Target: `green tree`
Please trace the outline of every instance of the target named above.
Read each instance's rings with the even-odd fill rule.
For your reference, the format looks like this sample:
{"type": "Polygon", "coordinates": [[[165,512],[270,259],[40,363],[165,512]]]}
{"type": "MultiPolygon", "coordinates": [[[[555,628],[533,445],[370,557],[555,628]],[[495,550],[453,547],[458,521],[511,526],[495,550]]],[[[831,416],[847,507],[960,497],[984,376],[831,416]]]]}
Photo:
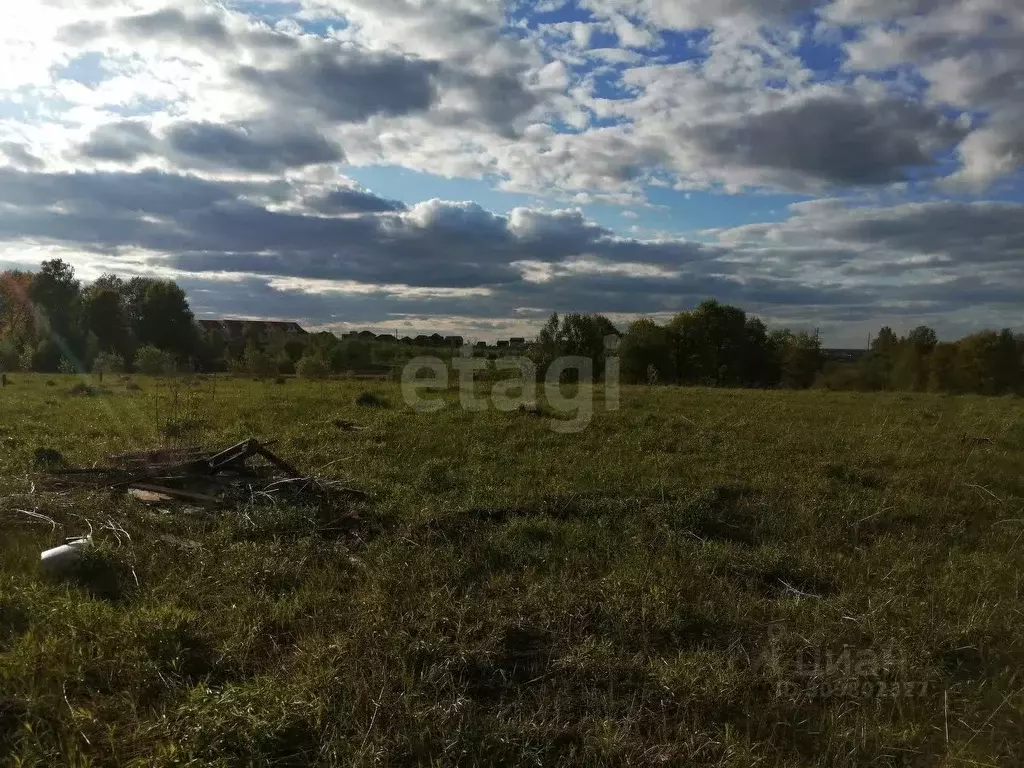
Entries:
{"type": "Polygon", "coordinates": [[[957,344],[948,343],[938,343],[928,359],[928,390],[932,392],[958,392],[957,362],[958,354],[957,344]]]}
{"type": "Polygon", "coordinates": [[[539,378],[543,376],[555,359],[563,354],[563,343],[561,323],[558,313],[553,313],[539,332],[534,343],[529,350],[528,355],[536,366],[539,378]]]}
{"type": "Polygon", "coordinates": [[[32,281],[32,273],[15,270],[8,270],[0,273],[0,338],[7,340],[18,350],[38,342],[36,315],[29,297],[29,292],[32,281]]]}
{"type": "Polygon", "coordinates": [[[115,374],[124,373],[126,369],[125,360],[121,355],[114,352],[100,352],[96,357],[93,362],[92,368],[95,373],[104,374],[115,374]]]}
{"type": "Polygon", "coordinates": [[[918,326],[911,331],[907,337],[907,341],[916,348],[919,353],[926,356],[930,354],[934,350],[938,343],[937,334],[933,329],[927,326],[918,326]]]}
{"type": "Polygon", "coordinates": [[[622,339],[619,351],[621,376],[625,383],[647,383],[651,378],[652,370],[657,381],[671,381],[675,370],[673,342],[672,334],[665,328],[658,325],[652,320],[644,318],[633,322],[622,339]]]}
{"type": "Polygon", "coordinates": [[[25,371],[32,371],[48,373],[58,372],[62,362],[68,362],[62,355],[62,347],[50,338],[42,338],[38,343],[25,345],[21,359],[21,369],[25,371]]]}
{"type": "Polygon", "coordinates": [[[137,338],[140,343],[154,346],[181,358],[193,357],[198,351],[198,331],[184,291],[172,281],[150,281],[145,287],[138,309],[137,326],[137,338]]]}
{"type": "Polygon", "coordinates": [[[9,372],[18,370],[19,366],[19,354],[16,344],[10,339],[0,337],[0,372],[9,372]]]}
{"type": "Polygon", "coordinates": [[[227,369],[230,356],[229,346],[224,334],[218,327],[214,329],[199,331],[199,338],[197,346],[197,364],[203,371],[223,371],[227,369]]]}
{"type": "Polygon", "coordinates": [[[28,295],[42,322],[44,333],[58,348],[58,362],[60,356],[81,360],[84,350],[84,335],[80,324],[81,302],[81,285],[74,275],[74,267],[59,259],[42,262],[39,271],[32,276],[28,291],[28,295]]]}
{"type": "Polygon", "coordinates": [[[296,365],[296,372],[299,377],[304,379],[321,380],[327,377],[330,372],[330,368],[326,360],[320,354],[312,353],[301,358],[296,365]]]}
{"type": "Polygon", "coordinates": [[[682,382],[724,386],[733,386],[752,383],[755,377],[751,364],[755,367],[766,362],[760,358],[750,359],[749,354],[765,343],[765,338],[759,336],[760,329],[755,325],[748,326],[748,318],[743,310],[711,300],[703,301],[694,311],[681,313],[669,323],[668,328],[676,339],[676,379],[682,382]]]}
{"type": "Polygon", "coordinates": [[[1001,374],[1001,350],[1000,335],[994,331],[983,331],[960,340],[957,344],[956,376],[959,390],[965,392],[988,395],[1001,394],[1004,378],[1001,374]]]}
{"type": "Polygon", "coordinates": [[[594,375],[601,378],[604,374],[605,352],[605,339],[609,336],[619,336],[618,332],[608,318],[602,315],[572,313],[564,316],[556,334],[557,342],[551,349],[557,348],[559,355],[569,355],[586,357],[594,362],[594,375]]]}
{"type": "Polygon", "coordinates": [[[877,336],[872,340],[869,352],[860,363],[863,381],[863,389],[870,391],[890,390],[894,388],[894,371],[900,350],[900,341],[891,327],[886,326],[881,328],[877,336]]]}
{"type": "Polygon", "coordinates": [[[785,387],[801,389],[810,387],[821,370],[824,363],[824,355],[818,335],[804,332],[794,334],[787,332],[787,337],[781,352],[780,384],[785,387]]]}
{"type": "Polygon", "coordinates": [[[112,288],[94,284],[85,291],[83,303],[85,326],[88,331],[95,335],[100,351],[115,352],[125,357],[131,351],[131,331],[123,300],[122,294],[112,288]]]}
{"type": "Polygon", "coordinates": [[[367,368],[373,364],[373,350],[369,343],[355,339],[346,339],[331,346],[327,359],[332,371],[338,373],[351,370],[356,371],[367,368]]]}
{"type": "Polygon", "coordinates": [[[136,350],[133,366],[136,371],[142,374],[156,376],[169,375],[174,372],[175,367],[173,357],[168,353],[152,345],[143,345],[136,350]]]}
{"type": "Polygon", "coordinates": [[[1020,382],[1021,374],[1021,352],[1018,347],[1017,340],[1010,329],[1003,329],[999,334],[995,345],[994,360],[995,369],[994,373],[996,393],[1001,394],[1016,391],[1020,382]]]}
{"type": "Polygon", "coordinates": [[[255,344],[251,344],[247,346],[243,359],[244,370],[249,374],[256,377],[265,378],[278,375],[279,372],[275,358],[255,344]]]}

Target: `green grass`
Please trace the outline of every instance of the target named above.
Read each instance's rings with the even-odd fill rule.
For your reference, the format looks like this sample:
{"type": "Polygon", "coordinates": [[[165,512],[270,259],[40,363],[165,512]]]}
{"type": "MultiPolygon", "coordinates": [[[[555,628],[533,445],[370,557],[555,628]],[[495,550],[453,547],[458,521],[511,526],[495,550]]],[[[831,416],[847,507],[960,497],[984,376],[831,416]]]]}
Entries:
{"type": "Polygon", "coordinates": [[[0,758],[16,765],[586,764],[835,765],[1013,765],[1023,761],[1024,408],[1022,399],[626,387],[617,413],[597,407],[592,425],[582,434],[556,434],[537,414],[447,410],[427,415],[406,407],[396,385],[346,382],[276,384],[222,379],[176,388],[142,378],[133,390],[115,376],[73,395],[71,377],[16,375],[0,395],[0,758]],[[298,466],[369,492],[371,502],[330,510],[253,503],[234,511],[158,511],[104,492],[54,494],[35,489],[34,451],[55,448],[74,467],[102,463],[105,454],[176,441],[218,447],[251,436],[276,442],[274,451],[298,466]],[[98,546],[73,577],[54,581],[39,574],[38,553],[92,527],[98,546]],[[381,408],[356,405],[366,390],[381,400],[381,408]],[[334,424],[339,418],[366,428],[347,432],[334,424]]]}

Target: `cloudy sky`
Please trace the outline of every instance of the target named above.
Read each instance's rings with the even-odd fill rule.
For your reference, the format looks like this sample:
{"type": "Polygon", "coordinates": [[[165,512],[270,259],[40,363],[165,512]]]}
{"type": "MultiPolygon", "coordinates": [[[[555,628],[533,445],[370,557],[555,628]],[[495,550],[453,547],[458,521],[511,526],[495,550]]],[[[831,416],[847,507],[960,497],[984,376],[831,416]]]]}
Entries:
{"type": "Polygon", "coordinates": [[[639,314],[662,319],[711,295],[755,312],[772,324],[820,330],[829,345],[861,345],[883,323],[904,331],[924,321],[951,338],[984,327],[1024,326],[1024,2],[1011,0],[263,0],[26,0],[5,6],[0,33],[0,268],[64,257],[87,280],[106,272],[171,276],[186,288],[198,316],[286,318],[319,327],[458,333],[481,338],[531,334],[552,310],[604,312],[623,324],[639,314]]]}

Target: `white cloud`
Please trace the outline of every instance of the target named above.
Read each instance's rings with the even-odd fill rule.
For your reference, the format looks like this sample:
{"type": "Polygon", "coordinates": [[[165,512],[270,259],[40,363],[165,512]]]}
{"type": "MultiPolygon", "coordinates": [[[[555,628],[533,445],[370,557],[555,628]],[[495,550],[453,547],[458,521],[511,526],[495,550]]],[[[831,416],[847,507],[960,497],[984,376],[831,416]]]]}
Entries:
{"type": "Polygon", "coordinates": [[[42,0],[11,5],[0,33],[0,171],[4,182],[0,242],[32,249],[68,250],[90,269],[105,260],[128,270],[160,269],[204,283],[240,279],[279,309],[302,296],[318,319],[333,320],[328,301],[353,302],[367,314],[374,300],[421,318],[447,301],[447,317],[479,317],[520,307],[665,311],[708,291],[799,316],[800,303],[851,309],[857,300],[895,306],[903,288],[919,303],[955,307],[954,286],[999,317],[1003,289],[1020,286],[1018,234],[1007,220],[1018,211],[988,204],[912,208],[898,203],[933,180],[972,191],[1012,182],[1024,165],[1024,8],[1018,0],[593,0],[547,2],[549,10],[572,6],[572,21],[533,24],[541,5],[487,0],[303,0],[267,3],[147,0],[42,0]],[[777,190],[837,197],[796,206],[786,222],[717,231],[714,248],[672,237],[620,236],[578,211],[521,207],[501,214],[474,203],[424,199],[411,205],[372,194],[343,177],[349,166],[394,165],[448,177],[486,180],[501,189],[546,197],[554,205],[643,204],[650,188],[738,193],[777,190]],[[838,197],[866,190],[898,204],[849,210],[838,197]],[[805,53],[808,39],[839,54],[840,71],[805,53]]]}

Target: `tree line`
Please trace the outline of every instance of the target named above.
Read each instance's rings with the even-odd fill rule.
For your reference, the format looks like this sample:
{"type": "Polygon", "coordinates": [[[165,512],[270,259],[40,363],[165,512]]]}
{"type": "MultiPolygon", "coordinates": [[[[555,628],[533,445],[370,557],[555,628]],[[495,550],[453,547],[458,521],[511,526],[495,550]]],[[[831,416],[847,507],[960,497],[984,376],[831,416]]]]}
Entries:
{"type": "Polygon", "coordinates": [[[229,338],[217,330],[206,330],[197,323],[183,289],[173,281],[138,276],[127,280],[107,273],[88,285],[77,279],[72,266],[59,259],[43,262],[37,271],[9,270],[0,273],[0,371],[68,372],[133,372],[161,374],[177,370],[244,373],[260,377],[305,372],[310,375],[341,373],[349,370],[387,372],[402,360],[417,354],[413,349],[355,338],[340,339],[328,332],[297,336],[251,332],[241,338],[229,338]]]}
{"type": "Polygon", "coordinates": [[[901,338],[889,327],[883,327],[871,343],[867,354],[856,362],[827,364],[818,379],[819,385],[834,389],[866,391],[902,391],[960,393],[970,393],[986,395],[1024,394],[1024,334],[1014,334],[1009,328],[998,331],[988,330],[973,334],[953,343],[939,342],[934,330],[926,326],[920,326],[901,338]]]}
{"type": "MultiPolygon", "coordinates": [[[[979,332],[953,343],[940,343],[934,330],[922,325],[901,339],[891,328],[883,327],[861,359],[848,362],[829,361],[817,334],[769,329],[764,322],[738,308],[709,299],[692,310],[679,313],[664,325],[640,318],[621,331],[604,315],[572,313],[552,316],[526,351],[541,372],[558,356],[577,355],[593,359],[595,376],[603,377],[607,354],[617,354],[623,383],[772,388],[825,388],[864,391],[895,390],[991,394],[1024,392],[1024,337],[1009,330],[979,332]],[[607,339],[618,340],[610,350],[607,339]]],[[[254,334],[244,338],[227,338],[216,330],[203,330],[196,322],[184,291],[173,280],[105,275],[87,285],[76,278],[72,267],[59,259],[43,262],[38,272],[11,270],[0,273],[0,370],[52,372],[127,371],[162,373],[176,368],[210,372],[227,371],[263,376],[294,374],[316,377],[353,370],[385,373],[397,369],[417,351],[411,346],[375,342],[353,336],[341,340],[327,332],[298,336],[254,334]]],[[[475,355],[496,357],[496,353],[476,348],[475,355]]]]}
{"type": "Polygon", "coordinates": [[[138,277],[127,280],[107,274],[86,287],[77,279],[71,266],[58,259],[44,262],[37,272],[10,270],[0,273],[0,366],[7,370],[51,372],[87,372],[95,366],[123,369],[137,359],[144,365],[155,359],[162,361],[187,358],[201,351],[201,339],[184,291],[172,281],[138,277]]]}
{"type": "Polygon", "coordinates": [[[602,377],[608,351],[607,337],[619,337],[616,347],[622,382],[633,384],[667,384],[765,388],[781,386],[800,388],[810,387],[824,364],[825,355],[817,335],[785,329],[770,331],[760,319],[747,314],[741,309],[707,299],[692,311],[681,312],[663,326],[647,318],[636,320],[622,333],[605,316],[577,314],[553,315],[541,330],[530,353],[540,369],[559,355],[583,355],[595,360],[595,375],[602,377]]]}
{"type": "MultiPolygon", "coordinates": [[[[822,388],[859,391],[911,391],[997,395],[1024,392],[1024,336],[1007,329],[975,333],[955,342],[940,342],[933,328],[921,325],[902,338],[889,327],[883,327],[862,356],[851,361],[830,360],[817,335],[781,329],[770,331],[763,322],[738,308],[707,300],[691,311],[680,313],[662,326],[649,319],[637,319],[621,334],[618,349],[621,379],[625,383],[770,388],[822,388]]],[[[619,333],[606,316],[570,314],[560,318],[554,314],[539,334],[530,354],[540,367],[560,355],[585,355],[595,360],[595,371],[600,377],[606,353],[605,337],[619,333]]]]}

